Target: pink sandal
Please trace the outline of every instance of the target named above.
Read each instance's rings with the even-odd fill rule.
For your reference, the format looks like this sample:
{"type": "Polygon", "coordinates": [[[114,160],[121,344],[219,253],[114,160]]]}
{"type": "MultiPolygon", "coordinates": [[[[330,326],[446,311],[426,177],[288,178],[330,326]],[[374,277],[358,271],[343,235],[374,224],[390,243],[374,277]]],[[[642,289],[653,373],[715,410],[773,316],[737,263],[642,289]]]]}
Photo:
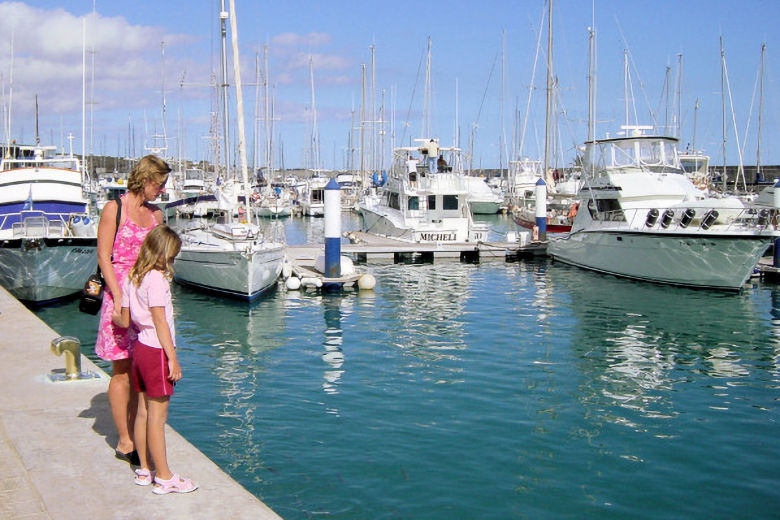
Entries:
{"type": "Polygon", "coordinates": [[[155,473],[145,468],[140,468],[135,470],[136,476],[134,480],[135,484],[142,486],[147,486],[153,484],[154,474],[155,473]]]}
{"type": "Polygon", "coordinates": [[[200,486],[189,479],[183,479],[177,474],[173,474],[171,478],[167,480],[164,480],[154,477],[154,483],[155,483],[153,491],[156,494],[161,495],[171,493],[188,493],[196,490],[200,486]]]}

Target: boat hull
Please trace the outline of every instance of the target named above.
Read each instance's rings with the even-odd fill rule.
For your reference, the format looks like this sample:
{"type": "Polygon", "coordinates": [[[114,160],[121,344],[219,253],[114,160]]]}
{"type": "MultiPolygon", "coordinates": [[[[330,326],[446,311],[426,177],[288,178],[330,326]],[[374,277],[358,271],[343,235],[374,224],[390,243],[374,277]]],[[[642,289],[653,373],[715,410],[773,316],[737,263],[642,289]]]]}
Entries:
{"type": "Polygon", "coordinates": [[[391,214],[382,214],[361,204],[359,210],[363,223],[363,230],[371,233],[418,243],[441,243],[451,242],[456,243],[468,241],[468,229],[464,226],[459,227],[442,222],[437,225],[417,225],[414,229],[402,226],[393,219],[391,214]]]}
{"type": "Polygon", "coordinates": [[[96,238],[58,237],[54,238],[19,238],[0,241],[0,284],[19,300],[39,305],[68,297],[82,290],[88,277],[95,272],[97,267],[96,238]]]}
{"type": "Polygon", "coordinates": [[[291,216],[292,210],[289,205],[262,205],[257,207],[254,211],[259,217],[268,218],[280,218],[287,217],[291,216]]]}
{"type": "Polygon", "coordinates": [[[472,214],[478,214],[483,215],[495,214],[499,212],[501,207],[501,202],[484,201],[474,200],[470,200],[469,202],[472,214]]]}
{"type": "Polygon", "coordinates": [[[285,246],[279,245],[244,251],[226,251],[222,249],[208,250],[183,247],[176,259],[174,279],[178,282],[210,291],[250,301],[255,299],[274,286],[281,272],[285,246]]]}
{"type": "Polygon", "coordinates": [[[739,290],[751,275],[755,266],[772,242],[772,237],[752,235],[661,233],[618,231],[582,231],[551,240],[548,246],[548,253],[553,259],[583,268],[622,277],[665,284],[703,288],[739,290]]]}
{"type": "MultiPolygon", "coordinates": [[[[571,231],[571,224],[558,224],[551,222],[548,216],[546,224],[546,232],[553,233],[567,233],[571,231]]],[[[513,221],[519,226],[531,230],[536,226],[536,222],[531,220],[521,213],[519,214],[513,214],[513,221]]]]}

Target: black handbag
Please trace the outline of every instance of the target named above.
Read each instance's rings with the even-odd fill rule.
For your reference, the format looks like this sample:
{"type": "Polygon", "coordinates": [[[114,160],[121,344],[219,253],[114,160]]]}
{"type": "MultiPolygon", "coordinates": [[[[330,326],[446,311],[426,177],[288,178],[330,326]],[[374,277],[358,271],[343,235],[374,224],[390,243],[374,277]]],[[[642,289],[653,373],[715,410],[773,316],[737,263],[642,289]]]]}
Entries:
{"type": "MultiPolygon", "coordinates": [[[[96,315],[101,309],[105,285],[105,281],[102,275],[99,265],[98,266],[96,272],[89,276],[80,295],[79,310],[87,314],[96,315]]],[[[117,199],[118,206],[117,210],[116,225],[118,231],[121,215],[121,197],[117,199]]]]}
{"type": "Polygon", "coordinates": [[[78,309],[82,312],[93,315],[98,313],[102,305],[105,281],[99,267],[97,271],[88,278],[82,290],[78,309]]]}

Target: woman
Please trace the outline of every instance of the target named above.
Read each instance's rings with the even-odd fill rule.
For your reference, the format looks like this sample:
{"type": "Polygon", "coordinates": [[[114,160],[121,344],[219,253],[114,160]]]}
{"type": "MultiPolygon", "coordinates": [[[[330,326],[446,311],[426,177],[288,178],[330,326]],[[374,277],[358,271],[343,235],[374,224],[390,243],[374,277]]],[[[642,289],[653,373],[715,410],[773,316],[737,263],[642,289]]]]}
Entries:
{"type": "Polygon", "coordinates": [[[140,462],[135,451],[132,435],[137,406],[137,394],[131,391],[130,376],[132,361],[132,343],[138,334],[131,328],[122,328],[112,324],[112,315],[115,301],[120,303],[122,296],[121,287],[136,259],[142,243],[148,232],[163,221],[162,210],[150,203],[163,193],[170,169],[167,163],[155,156],[149,155],[144,157],[135,165],[128,178],[127,193],[121,196],[121,209],[117,201],[109,201],[102,210],[98,232],[98,263],[106,283],[95,349],[96,354],[102,359],[112,362],[112,374],[108,390],[109,401],[118,436],[115,456],[136,465],[140,462]],[[117,230],[117,214],[120,210],[120,222],[117,230]]]}

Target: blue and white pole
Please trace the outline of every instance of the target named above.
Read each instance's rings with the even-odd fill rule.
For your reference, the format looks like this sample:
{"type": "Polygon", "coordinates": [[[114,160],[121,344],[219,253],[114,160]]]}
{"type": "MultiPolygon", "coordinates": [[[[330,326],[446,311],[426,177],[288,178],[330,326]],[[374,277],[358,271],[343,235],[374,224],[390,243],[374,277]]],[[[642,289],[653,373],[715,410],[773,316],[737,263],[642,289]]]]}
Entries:
{"type": "MultiPolygon", "coordinates": [[[[775,215],[780,211],[780,180],[776,180],[776,181],[773,187],[773,202],[775,209],[775,215]]],[[[780,268],[780,236],[774,240],[773,267],[780,268]]]]}
{"type": "Polygon", "coordinates": [[[539,241],[546,241],[546,221],[547,217],[546,202],[546,197],[547,193],[546,184],[543,178],[539,178],[535,187],[535,217],[536,225],[539,231],[539,241]]]}
{"type": "Polygon", "coordinates": [[[325,277],[330,278],[339,278],[341,275],[341,211],[340,188],[335,179],[331,179],[326,186],[324,190],[325,262],[325,277]]]}

